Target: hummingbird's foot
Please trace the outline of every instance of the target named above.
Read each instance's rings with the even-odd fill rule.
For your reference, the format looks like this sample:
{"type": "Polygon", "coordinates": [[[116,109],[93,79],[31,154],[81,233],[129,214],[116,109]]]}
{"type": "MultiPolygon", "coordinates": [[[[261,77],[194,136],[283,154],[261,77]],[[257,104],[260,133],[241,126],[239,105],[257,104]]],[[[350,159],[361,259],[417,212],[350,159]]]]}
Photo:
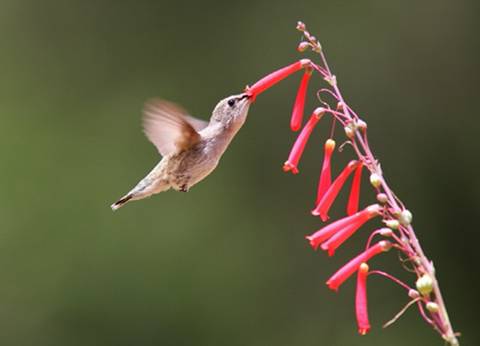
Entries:
{"type": "Polygon", "coordinates": [[[180,190],[178,191],[184,192],[188,192],[189,189],[188,188],[187,184],[183,184],[180,188],[180,190]]]}

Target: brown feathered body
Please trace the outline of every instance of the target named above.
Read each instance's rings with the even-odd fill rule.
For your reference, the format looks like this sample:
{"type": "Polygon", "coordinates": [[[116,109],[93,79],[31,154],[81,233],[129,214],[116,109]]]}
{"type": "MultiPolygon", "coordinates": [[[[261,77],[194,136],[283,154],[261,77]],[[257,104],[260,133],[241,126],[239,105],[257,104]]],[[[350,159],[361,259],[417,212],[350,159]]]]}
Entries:
{"type": "Polygon", "coordinates": [[[149,139],[153,142],[163,156],[161,160],[146,177],[141,180],[131,191],[112,205],[112,209],[116,210],[129,201],[141,199],[172,188],[176,190],[185,192],[212,172],[218,164],[220,159],[236,134],[245,122],[250,103],[247,94],[240,94],[231,96],[219,102],[215,108],[208,123],[187,115],[183,109],[169,102],[161,100],[154,100],[147,103],[144,112],[144,131],[149,139]]]}

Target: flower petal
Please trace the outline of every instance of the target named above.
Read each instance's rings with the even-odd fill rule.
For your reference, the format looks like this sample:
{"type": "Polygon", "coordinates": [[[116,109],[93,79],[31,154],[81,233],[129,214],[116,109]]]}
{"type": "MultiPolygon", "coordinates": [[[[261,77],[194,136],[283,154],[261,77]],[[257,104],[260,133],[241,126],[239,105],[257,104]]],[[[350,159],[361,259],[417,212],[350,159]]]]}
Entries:
{"type": "Polygon", "coordinates": [[[333,139],[329,139],[325,142],[324,149],[324,156],[317,192],[317,196],[315,205],[319,205],[318,204],[326,192],[329,188],[331,184],[331,157],[335,148],[335,142],[333,139]]]}
{"type": "Polygon", "coordinates": [[[306,237],[310,242],[311,246],[315,249],[317,249],[319,245],[337,233],[351,226],[356,230],[367,221],[373,217],[379,214],[380,210],[380,206],[378,204],[374,204],[353,215],[345,217],[334,222],[322,228],[313,234],[306,237]]]}
{"type": "Polygon", "coordinates": [[[298,131],[301,127],[303,116],[307,90],[309,81],[312,75],[313,70],[310,68],[305,71],[303,76],[298,90],[293,109],[291,119],[290,126],[292,131],[298,131]]]}
{"type": "Polygon", "coordinates": [[[363,165],[361,162],[357,167],[355,171],[353,179],[350,193],[347,206],[347,215],[351,215],[357,212],[358,211],[360,191],[360,187],[361,179],[363,165]]]}
{"type": "Polygon", "coordinates": [[[297,138],[293,146],[288,158],[283,167],[284,172],[291,171],[295,174],[299,173],[298,168],[298,163],[302,155],[307,142],[312,132],[316,125],[323,115],[323,108],[317,108],[312,114],[309,120],[306,124],[297,138]]]}
{"type": "Polygon", "coordinates": [[[367,286],[366,286],[369,267],[366,263],[361,263],[357,273],[357,280],[356,293],[355,306],[358,330],[361,335],[367,334],[370,328],[370,325],[368,316],[367,293],[367,286]]]}
{"type": "Polygon", "coordinates": [[[337,196],[340,190],[350,175],[355,169],[359,163],[358,161],[352,159],[340,174],[334,181],[331,185],[315,208],[312,212],[312,215],[320,216],[323,221],[329,220],[328,212],[333,202],[337,196]]]}
{"type": "Polygon", "coordinates": [[[351,260],[338,270],[335,274],[331,276],[327,282],[329,288],[336,291],[341,285],[345,281],[357,270],[362,262],[366,262],[374,256],[387,251],[391,248],[391,243],[388,241],[382,240],[369,248],[351,260]]]}
{"type": "Polygon", "coordinates": [[[275,84],[284,79],[290,75],[298,71],[306,66],[310,65],[311,61],[308,59],[302,59],[290,65],[275,71],[269,74],[258,81],[253,85],[251,87],[247,87],[246,90],[247,93],[254,98],[275,84]]]}

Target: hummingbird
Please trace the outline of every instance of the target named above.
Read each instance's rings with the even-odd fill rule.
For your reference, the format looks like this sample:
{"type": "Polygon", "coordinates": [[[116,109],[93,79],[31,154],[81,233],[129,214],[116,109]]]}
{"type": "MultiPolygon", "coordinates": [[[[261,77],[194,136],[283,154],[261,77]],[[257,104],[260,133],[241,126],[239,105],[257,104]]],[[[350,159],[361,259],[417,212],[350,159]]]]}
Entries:
{"type": "Polygon", "coordinates": [[[198,119],[190,115],[181,107],[171,102],[160,99],[154,99],[146,102],[143,112],[143,129],[146,136],[155,146],[163,158],[131,191],[110,206],[114,211],[130,201],[139,200],[172,188],[178,191],[187,192],[191,187],[205,178],[216,168],[220,159],[236,134],[244,124],[253,98],[249,92],[230,96],[220,101],[214,109],[209,122],[198,119]]]}

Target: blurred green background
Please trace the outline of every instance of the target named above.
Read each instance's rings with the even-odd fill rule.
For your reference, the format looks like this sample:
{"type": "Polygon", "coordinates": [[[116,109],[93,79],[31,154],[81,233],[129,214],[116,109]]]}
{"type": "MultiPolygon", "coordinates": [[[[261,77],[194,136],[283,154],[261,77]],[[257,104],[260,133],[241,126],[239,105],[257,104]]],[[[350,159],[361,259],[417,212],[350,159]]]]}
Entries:
{"type": "MultiPolygon", "coordinates": [[[[463,334],[463,345],[478,345],[478,266],[479,124],[479,5],[478,1],[205,1],[201,2],[151,1],[10,0],[0,2],[0,159],[0,344],[13,346],[98,345],[443,345],[442,340],[411,309],[391,329],[380,329],[408,300],[402,290],[378,277],[370,280],[369,297],[372,332],[364,337],[357,336],[354,312],[354,280],[350,280],[336,295],[323,285],[328,276],[363,247],[368,227],[347,243],[333,259],[311,250],[303,236],[321,227],[318,220],[309,216],[321,162],[321,147],[330,126],[324,119],[307,149],[297,177],[280,170],[294,139],[287,126],[300,75],[294,76],[262,95],[251,108],[248,121],[213,174],[186,194],[169,192],[129,205],[114,214],[108,206],[136,183],[160,159],[154,147],[142,136],[139,113],[145,100],[155,95],[178,102],[195,114],[207,118],[217,101],[268,73],[298,59],[296,21],[301,18],[321,41],[347,100],[369,123],[370,141],[393,188],[414,213],[414,223],[424,248],[435,264],[454,327],[463,334]]],[[[372,265],[413,281],[400,267],[394,252],[373,261],[372,265]]],[[[348,149],[334,157],[336,173],[353,154],[348,149]]],[[[312,92],[321,85],[318,79],[312,82],[307,110],[316,106],[312,92]]],[[[334,206],[333,216],[341,216],[347,191],[334,206]]],[[[374,199],[364,183],[363,205],[374,199]]]]}

